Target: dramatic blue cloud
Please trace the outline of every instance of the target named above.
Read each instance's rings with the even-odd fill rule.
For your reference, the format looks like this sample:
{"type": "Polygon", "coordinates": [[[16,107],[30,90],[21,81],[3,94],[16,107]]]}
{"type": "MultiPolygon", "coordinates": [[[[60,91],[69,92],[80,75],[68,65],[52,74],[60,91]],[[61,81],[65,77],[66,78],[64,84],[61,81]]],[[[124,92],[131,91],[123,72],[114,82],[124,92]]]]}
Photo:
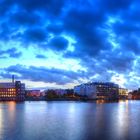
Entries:
{"type": "Polygon", "coordinates": [[[52,38],[49,43],[49,45],[52,49],[60,51],[66,49],[68,47],[68,43],[67,39],[66,39],[62,37],[61,37],[57,36],[59,37],[55,36],[57,37],[52,38]]]}
{"type": "Polygon", "coordinates": [[[21,57],[22,53],[17,51],[17,49],[15,48],[9,48],[11,49],[4,50],[0,50],[0,56],[6,58],[7,57],[8,58],[12,57],[13,58],[17,58],[21,57]]]}
{"type": "Polygon", "coordinates": [[[41,54],[37,54],[36,57],[37,58],[41,59],[45,59],[46,57],[46,56],[41,54]]]}
{"type": "Polygon", "coordinates": [[[5,72],[0,74],[2,75],[0,76],[7,78],[11,78],[13,72],[14,74],[15,72],[16,78],[18,78],[25,79],[33,81],[40,81],[54,83],[62,85],[63,84],[71,83],[75,80],[79,80],[77,79],[81,77],[81,76],[85,76],[84,72],[82,71],[74,72],[72,71],[62,70],[54,68],[37,67],[32,66],[28,67],[27,67],[20,65],[14,65],[4,69],[5,72]]]}
{"type": "Polygon", "coordinates": [[[0,50],[0,63],[7,61],[7,65],[3,63],[0,76],[3,78],[8,78],[13,73],[18,73],[19,78],[30,81],[41,81],[47,83],[54,83],[61,86],[72,82],[71,87],[81,82],[85,82],[93,80],[102,81],[114,81],[130,89],[138,87],[140,82],[139,75],[139,66],[140,42],[139,44],[140,36],[140,18],[139,16],[140,12],[139,8],[140,4],[139,0],[119,0],[115,1],[109,0],[76,0],[78,1],[70,0],[18,0],[2,0],[0,3],[0,45],[2,46],[0,50]]]}

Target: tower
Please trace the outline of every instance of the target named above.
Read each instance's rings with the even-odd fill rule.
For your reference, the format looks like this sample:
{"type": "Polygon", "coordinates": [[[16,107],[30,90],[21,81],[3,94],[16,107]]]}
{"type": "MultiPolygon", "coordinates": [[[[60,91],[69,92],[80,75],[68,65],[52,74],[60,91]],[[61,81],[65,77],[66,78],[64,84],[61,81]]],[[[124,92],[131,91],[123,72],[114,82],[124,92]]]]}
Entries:
{"type": "Polygon", "coordinates": [[[12,77],[12,83],[14,84],[15,81],[14,80],[15,78],[13,74],[12,77]]]}

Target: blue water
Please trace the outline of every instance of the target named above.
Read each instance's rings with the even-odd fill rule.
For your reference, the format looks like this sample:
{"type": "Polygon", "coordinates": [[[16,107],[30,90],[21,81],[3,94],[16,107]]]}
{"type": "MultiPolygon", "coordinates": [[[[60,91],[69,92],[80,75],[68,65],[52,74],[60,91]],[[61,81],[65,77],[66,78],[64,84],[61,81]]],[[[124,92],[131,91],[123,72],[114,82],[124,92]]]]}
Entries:
{"type": "Polygon", "coordinates": [[[132,140],[140,140],[140,101],[125,101],[113,103],[106,103],[84,102],[65,102],[59,101],[51,102],[47,102],[24,102],[23,103],[7,102],[0,103],[0,140],[99,140],[132,140]]]}

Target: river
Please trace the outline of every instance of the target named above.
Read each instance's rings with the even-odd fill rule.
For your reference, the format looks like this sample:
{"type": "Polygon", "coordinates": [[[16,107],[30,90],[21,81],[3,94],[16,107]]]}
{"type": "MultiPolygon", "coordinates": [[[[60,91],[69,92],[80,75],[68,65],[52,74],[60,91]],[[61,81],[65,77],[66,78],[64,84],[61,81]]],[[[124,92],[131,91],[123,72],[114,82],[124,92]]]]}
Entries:
{"type": "Polygon", "coordinates": [[[101,140],[133,140],[140,140],[140,101],[123,101],[111,103],[95,102],[90,102],[58,101],[52,101],[48,102],[42,101],[36,101],[30,102],[26,101],[21,103],[9,102],[0,102],[0,140],[101,140]]]}

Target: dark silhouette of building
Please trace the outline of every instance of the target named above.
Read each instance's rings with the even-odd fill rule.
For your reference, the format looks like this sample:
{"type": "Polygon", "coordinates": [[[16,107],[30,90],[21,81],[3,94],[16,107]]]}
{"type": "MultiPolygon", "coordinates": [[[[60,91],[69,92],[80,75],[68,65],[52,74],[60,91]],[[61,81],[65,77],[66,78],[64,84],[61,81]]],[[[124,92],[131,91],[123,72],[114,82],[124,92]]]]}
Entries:
{"type": "Polygon", "coordinates": [[[129,96],[128,94],[129,99],[136,100],[140,100],[140,88],[137,90],[135,90],[131,92],[129,92],[129,96]]]}

